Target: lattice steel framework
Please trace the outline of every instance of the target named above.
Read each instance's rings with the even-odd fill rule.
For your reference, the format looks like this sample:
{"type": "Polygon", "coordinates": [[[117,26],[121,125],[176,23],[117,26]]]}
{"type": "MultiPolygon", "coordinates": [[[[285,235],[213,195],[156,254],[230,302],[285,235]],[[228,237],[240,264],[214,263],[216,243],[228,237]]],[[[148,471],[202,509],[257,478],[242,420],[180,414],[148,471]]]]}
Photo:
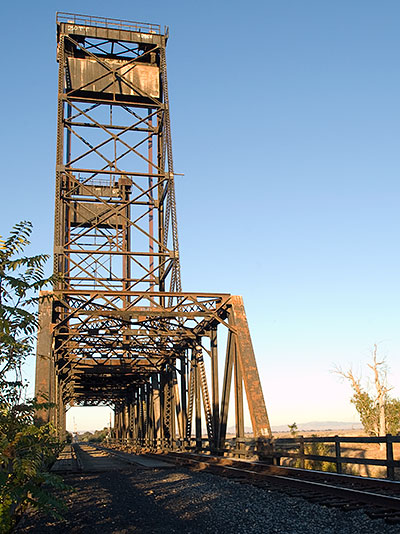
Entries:
{"type": "Polygon", "coordinates": [[[246,390],[249,411],[256,438],[270,437],[270,428],[241,297],[219,294],[183,293],[181,286],[172,147],[165,50],[169,32],[155,25],[61,13],[57,15],[57,58],[59,65],[54,251],[54,271],[58,277],[51,299],[44,300],[40,310],[41,326],[38,337],[36,393],[56,402],[57,408],[38,415],[55,422],[61,435],[65,428],[65,406],[108,404],[115,409],[115,437],[141,447],[160,448],[189,447],[194,439],[197,448],[202,448],[202,428],[206,428],[208,445],[214,449],[224,448],[231,387],[233,375],[237,441],[239,449],[244,438],[243,383],[246,390]],[[218,381],[218,332],[226,329],[226,355],[222,391],[218,381]],[[212,377],[210,394],[207,376],[212,377]]]}

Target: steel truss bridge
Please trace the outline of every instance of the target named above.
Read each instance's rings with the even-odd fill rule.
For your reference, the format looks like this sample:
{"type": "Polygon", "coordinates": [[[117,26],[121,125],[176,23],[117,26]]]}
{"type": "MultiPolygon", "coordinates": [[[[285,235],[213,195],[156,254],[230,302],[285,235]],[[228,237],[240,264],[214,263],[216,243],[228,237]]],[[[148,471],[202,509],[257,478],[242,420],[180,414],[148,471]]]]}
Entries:
{"type": "Polygon", "coordinates": [[[216,451],[225,449],[229,408],[234,405],[236,448],[243,448],[245,409],[249,412],[255,438],[261,447],[267,442],[271,432],[242,299],[228,294],[182,292],[181,283],[166,60],[167,29],[156,25],[63,13],[57,13],[58,102],[54,244],[54,271],[56,278],[53,291],[43,292],[40,308],[36,366],[36,397],[51,401],[55,406],[39,412],[38,417],[55,425],[60,436],[65,435],[65,411],[72,406],[110,405],[115,412],[114,437],[142,449],[159,450],[206,448],[216,451]]]}

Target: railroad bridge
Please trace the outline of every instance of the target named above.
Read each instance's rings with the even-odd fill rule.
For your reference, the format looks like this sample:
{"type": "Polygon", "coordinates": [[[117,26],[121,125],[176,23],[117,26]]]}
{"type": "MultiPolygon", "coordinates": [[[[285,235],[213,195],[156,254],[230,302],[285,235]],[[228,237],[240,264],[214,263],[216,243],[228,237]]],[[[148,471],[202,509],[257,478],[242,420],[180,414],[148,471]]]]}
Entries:
{"type": "Polygon", "coordinates": [[[179,253],[166,57],[168,30],[157,25],[63,13],[57,13],[58,100],[54,239],[54,272],[56,280],[52,291],[43,292],[39,312],[36,370],[36,397],[50,401],[54,406],[38,413],[40,419],[54,423],[61,438],[65,432],[65,413],[69,406],[109,405],[115,412],[114,436],[139,448],[158,450],[206,448],[216,451],[225,448],[229,408],[235,412],[236,449],[243,448],[245,401],[257,443],[267,443],[271,432],[242,298],[223,293],[182,292],[179,253]]]}

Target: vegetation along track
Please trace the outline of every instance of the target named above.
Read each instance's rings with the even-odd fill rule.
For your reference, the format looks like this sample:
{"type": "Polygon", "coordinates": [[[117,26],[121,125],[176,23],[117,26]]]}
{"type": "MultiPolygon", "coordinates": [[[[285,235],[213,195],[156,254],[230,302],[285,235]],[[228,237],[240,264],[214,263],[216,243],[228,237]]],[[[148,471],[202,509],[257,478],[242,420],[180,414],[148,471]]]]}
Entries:
{"type": "Polygon", "coordinates": [[[400,523],[400,482],[333,473],[270,465],[260,462],[256,462],[189,453],[165,453],[163,454],[148,454],[147,457],[159,458],[196,471],[205,471],[229,478],[241,483],[248,483],[267,490],[279,491],[292,496],[301,497],[311,502],[333,507],[339,507],[345,510],[363,509],[372,520],[380,518],[391,524],[400,523]]]}

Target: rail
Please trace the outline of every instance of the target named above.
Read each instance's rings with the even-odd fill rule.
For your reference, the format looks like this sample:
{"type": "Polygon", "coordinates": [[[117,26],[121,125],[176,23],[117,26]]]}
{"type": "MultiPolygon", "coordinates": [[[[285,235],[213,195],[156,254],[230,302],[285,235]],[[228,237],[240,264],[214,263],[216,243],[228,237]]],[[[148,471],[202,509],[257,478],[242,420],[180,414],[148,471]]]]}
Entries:
{"type": "Polygon", "coordinates": [[[269,465],[262,462],[251,462],[234,459],[209,456],[198,454],[170,453],[160,456],[168,461],[172,460],[178,465],[197,470],[200,469],[241,482],[246,482],[268,490],[277,490],[309,500],[314,503],[337,507],[347,510],[351,507],[362,508],[371,519],[384,519],[387,523],[395,524],[400,522],[400,486],[399,482],[338,474],[269,465]]]}
{"type": "MultiPolygon", "coordinates": [[[[56,19],[57,24],[64,23],[68,23],[76,25],[85,26],[97,27],[129,31],[133,31],[143,33],[162,34],[161,26],[157,24],[138,22],[131,21],[120,19],[107,18],[94,16],[62,12],[57,12],[56,19]]],[[[163,35],[168,35],[168,27],[165,25],[163,35]]]]}
{"type": "Polygon", "coordinates": [[[162,451],[158,447],[157,451],[136,451],[126,447],[108,443],[108,445],[94,445],[95,448],[106,452],[128,463],[138,463],[138,452],[141,460],[154,460],[165,465],[165,462],[196,471],[205,471],[215,475],[225,477],[237,482],[256,485],[260,490],[275,491],[283,492],[290,496],[300,497],[311,502],[339,508],[345,510],[358,509],[363,510],[372,519],[383,520],[391,524],[400,524],[400,483],[393,481],[326,472],[272,465],[265,462],[251,461],[199,453],[181,452],[168,450],[162,451]],[[133,454],[132,460],[128,457],[133,454]]]}
{"type": "Polygon", "coordinates": [[[300,459],[300,467],[304,469],[306,461],[317,462],[326,462],[335,464],[336,472],[341,474],[343,470],[343,464],[352,464],[378,466],[386,467],[386,477],[394,481],[395,475],[395,468],[400,468],[400,461],[394,459],[393,443],[400,443],[400,436],[393,436],[389,434],[382,437],[355,437],[345,436],[319,437],[315,436],[307,437],[300,436],[293,438],[282,438],[274,440],[274,454],[279,460],[282,458],[293,458],[300,459]],[[385,458],[362,458],[343,456],[341,445],[346,443],[371,444],[385,444],[385,458]],[[328,444],[329,449],[326,454],[318,454],[316,444],[328,444]],[[293,449],[297,449],[296,453],[293,449]]]}
{"type": "MultiPolygon", "coordinates": [[[[184,440],[177,439],[172,442],[167,439],[158,439],[151,443],[146,443],[145,450],[154,452],[158,450],[165,452],[171,451],[187,453],[200,453],[200,451],[206,454],[214,454],[217,452],[215,448],[208,438],[197,439],[193,437],[188,440],[184,440]]],[[[261,455],[270,457],[270,446],[266,452],[264,448],[272,443],[268,440],[261,444],[252,438],[246,438],[240,439],[227,437],[224,447],[218,447],[218,453],[227,457],[253,459],[253,460],[261,455]]],[[[107,445],[130,448],[140,450],[143,445],[140,441],[128,438],[119,439],[113,438],[106,441],[107,445]]]]}

